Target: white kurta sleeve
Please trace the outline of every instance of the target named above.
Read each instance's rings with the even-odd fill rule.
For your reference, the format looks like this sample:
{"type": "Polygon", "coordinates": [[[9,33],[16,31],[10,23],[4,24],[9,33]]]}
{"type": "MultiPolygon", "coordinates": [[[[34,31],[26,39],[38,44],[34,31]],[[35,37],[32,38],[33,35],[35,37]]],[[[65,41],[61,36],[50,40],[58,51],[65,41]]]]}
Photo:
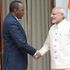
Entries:
{"type": "Polygon", "coordinates": [[[49,46],[50,42],[49,39],[50,41],[49,36],[50,35],[48,35],[46,40],[43,46],[39,51],[39,52],[41,55],[42,56],[49,50],[49,46]]]}

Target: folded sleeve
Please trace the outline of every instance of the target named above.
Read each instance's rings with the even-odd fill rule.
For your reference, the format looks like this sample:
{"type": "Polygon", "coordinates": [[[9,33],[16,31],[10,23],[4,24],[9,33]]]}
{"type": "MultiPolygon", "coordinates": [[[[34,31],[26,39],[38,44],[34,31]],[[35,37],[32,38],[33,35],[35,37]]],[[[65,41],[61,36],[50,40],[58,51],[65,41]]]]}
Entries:
{"type": "Polygon", "coordinates": [[[13,41],[17,46],[20,50],[21,48],[22,53],[24,50],[27,54],[28,53],[33,56],[36,51],[36,49],[35,49],[27,43],[27,39],[24,31],[21,26],[14,22],[10,23],[10,25],[8,27],[9,32],[11,37],[12,37],[13,41]]]}
{"type": "Polygon", "coordinates": [[[49,45],[50,43],[49,39],[50,41],[49,36],[50,35],[48,35],[46,40],[43,46],[42,47],[39,51],[39,52],[41,55],[42,56],[49,50],[49,46],[51,45],[49,45]]]}

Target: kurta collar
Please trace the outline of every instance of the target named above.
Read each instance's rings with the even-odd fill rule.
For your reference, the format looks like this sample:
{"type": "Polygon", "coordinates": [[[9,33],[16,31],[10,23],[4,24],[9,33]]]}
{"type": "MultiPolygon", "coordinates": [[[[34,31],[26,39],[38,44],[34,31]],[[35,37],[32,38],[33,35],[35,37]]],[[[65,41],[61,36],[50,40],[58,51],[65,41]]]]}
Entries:
{"type": "Polygon", "coordinates": [[[60,23],[56,24],[57,27],[62,26],[66,21],[66,19],[63,19],[60,23]]]}

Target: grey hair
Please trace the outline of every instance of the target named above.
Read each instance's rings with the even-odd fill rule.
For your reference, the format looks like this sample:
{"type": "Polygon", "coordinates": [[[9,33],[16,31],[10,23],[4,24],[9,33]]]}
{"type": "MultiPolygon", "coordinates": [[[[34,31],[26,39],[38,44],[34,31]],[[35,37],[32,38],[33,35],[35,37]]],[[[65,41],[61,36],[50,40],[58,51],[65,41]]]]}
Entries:
{"type": "Polygon", "coordinates": [[[52,9],[57,9],[59,13],[60,13],[64,15],[65,18],[67,14],[66,13],[66,9],[64,8],[59,7],[55,7],[52,9]]]}

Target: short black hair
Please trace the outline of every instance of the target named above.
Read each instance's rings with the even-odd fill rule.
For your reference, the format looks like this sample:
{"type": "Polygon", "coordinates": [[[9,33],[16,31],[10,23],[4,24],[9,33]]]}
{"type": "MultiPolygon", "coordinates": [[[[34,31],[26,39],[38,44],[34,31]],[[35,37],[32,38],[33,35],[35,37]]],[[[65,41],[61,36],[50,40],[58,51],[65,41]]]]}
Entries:
{"type": "Polygon", "coordinates": [[[9,10],[11,12],[15,11],[14,10],[14,9],[18,9],[18,4],[23,2],[19,1],[13,1],[10,3],[9,10]]]}

